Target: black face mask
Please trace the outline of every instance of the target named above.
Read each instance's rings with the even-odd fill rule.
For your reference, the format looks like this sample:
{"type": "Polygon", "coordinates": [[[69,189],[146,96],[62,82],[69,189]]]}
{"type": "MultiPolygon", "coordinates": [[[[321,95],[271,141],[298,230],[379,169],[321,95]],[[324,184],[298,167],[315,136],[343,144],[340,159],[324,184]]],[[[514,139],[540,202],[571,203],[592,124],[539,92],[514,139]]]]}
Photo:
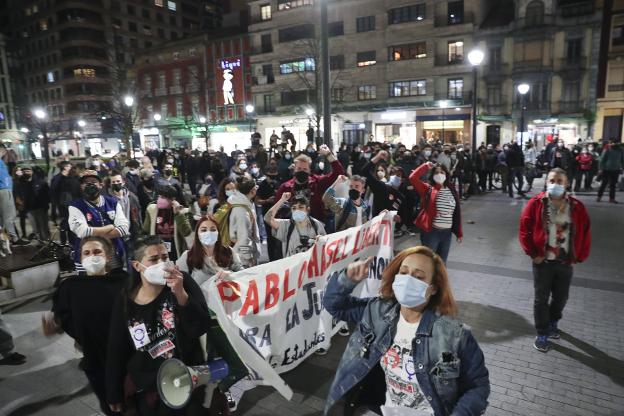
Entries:
{"type": "Polygon", "coordinates": [[[100,194],[100,189],[95,185],[86,185],[83,192],[85,196],[88,200],[93,200],[97,198],[100,194]]]}
{"type": "Polygon", "coordinates": [[[163,172],[165,176],[171,176],[173,173],[173,171],[171,170],[164,170],[163,172]]]}
{"type": "Polygon", "coordinates": [[[152,178],[144,180],[143,179],[143,184],[146,188],[151,189],[153,188],[154,184],[154,179],[152,178]]]}
{"type": "Polygon", "coordinates": [[[112,183],[111,187],[115,192],[119,192],[124,188],[123,184],[117,183],[113,184],[112,183]]]}
{"type": "Polygon", "coordinates": [[[360,198],[361,196],[360,192],[355,189],[350,189],[349,192],[349,196],[351,200],[356,200],[360,198]]]}
{"type": "Polygon", "coordinates": [[[30,179],[32,175],[30,174],[25,174],[25,172],[22,176],[22,179],[27,181],[28,180],[30,179]]]}
{"type": "Polygon", "coordinates": [[[308,181],[309,175],[309,173],[305,171],[297,171],[299,172],[295,172],[294,176],[299,183],[303,183],[308,181]]]}

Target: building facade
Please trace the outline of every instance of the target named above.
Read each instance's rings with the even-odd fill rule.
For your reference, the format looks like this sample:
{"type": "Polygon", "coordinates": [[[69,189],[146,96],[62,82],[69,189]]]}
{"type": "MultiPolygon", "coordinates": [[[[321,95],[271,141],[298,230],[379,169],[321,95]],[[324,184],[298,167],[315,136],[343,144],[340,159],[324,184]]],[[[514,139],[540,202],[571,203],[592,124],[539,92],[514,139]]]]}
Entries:
{"type": "Polygon", "coordinates": [[[606,1],[603,22],[603,40],[601,46],[600,67],[595,134],[595,139],[623,141],[624,91],[624,1],[619,0],[606,1]]]}
{"type": "MultiPolygon", "coordinates": [[[[421,137],[449,142],[471,142],[472,71],[466,56],[474,46],[473,37],[475,29],[484,17],[483,1],[422,1],[336,0],[329,2],[329,38],[332,102],[332,142],[363,143],[372,135],[377,139],[413,144],[421,137]]],[[[300,145],[307,144],[305,133],[309,125],[315,127],[319,124],[320,104],[320,67],[317,63],[320,49],[318,20],[320,15],[318,2],[311,0],[250,0],[253,84],[254,103],[258,113],[258,130],[266,140],[274,131],[278,132],[284,127],[292,132],[300,145]]]]}
{"type": "Polygon", "coordinates": [[[4,133],[12,133],[17,132],[17,126],[15,122],[15,112],[12,94],[12,86],[9,71],[9,60],[6,49],[5,37],[0,34],[0,140],[10,137],[4,133]]]}
{"type": "Polygon", "coordinates": [[[207,18],[220,10],[209,8],[211,3],[198,0],[14,0],[9,2],[8,11],[11,24],[7,29],[18,60],[20,77],[16,96],[19,122],[25,125],[35,125],[32,115],[33,108],[42,108],[47,114],[46,121],[56,149],[66,153],[71,150],[79,154],[86,146],[94,153],[116,153],[119,149],[119,131],[111,131],[110,114],[106,125],[101,125],[99,114],[118,108],[125,94],[133,88],[125,83],[125,71],[134,61],[134,56],[138,51],[170,41],[190,37],[215,20],[214,16],[207,18]],[[78,128],[78,120],[86,121],[86,127],[78,128]],[[82,147],[75,132],[81,129],[82,147]]]}
{"type": "Polygon", "coordinates": [[[251,103],[251,72],[249,63],[250,45],[248,36],[244,34],[221,37],[216,34],[199,36],[178,42],[172,42],[139,55],[131,74],[137,83],[142,105],[141,117],[143,128],[139,130],[143,145],[150,148],[167,147],[187,147],[203,150],[209,147],[216,149],[222,147],[227,151],[248,147],[253,114],[248,114],[245,107],[251,103]]]}
{"type": "Polygon", "coordinates": [[[479,91],[479,117],[481,121],[478,135],[490,143],[501,143],[520,138],[519,131],[526,131],[524,140],[533,140],[541,146],[557,135],[570,145],[580,139],[586,140],[592,136],[591,130],[596,109],[596,99],[602,12],[600,2],[579,0],[567,1],[522,0],[510,1],[492,10],[481,26],[477,40],[479,47],[485,51],[485,61],[480,69],[481,79],[479,91]],[[529,84],[529,92],[523,97],[516,88],[521,84],[529,84]],[[520,128],[524,115],[524,129],[520,128]]]}

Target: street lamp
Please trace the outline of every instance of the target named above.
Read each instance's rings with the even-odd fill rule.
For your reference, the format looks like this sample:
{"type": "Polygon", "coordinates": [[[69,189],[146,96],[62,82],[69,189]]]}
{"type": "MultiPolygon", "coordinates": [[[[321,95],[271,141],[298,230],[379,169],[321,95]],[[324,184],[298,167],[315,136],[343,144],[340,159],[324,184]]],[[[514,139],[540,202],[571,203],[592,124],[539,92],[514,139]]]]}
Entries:
{"type": "Polygon", "coordinates": [[[128,107],[132,107],[134,103],[134,99],[132,96],[128,95],[124,97],[124,104],[128,107]]]}
{"type": "Polygon", "coordinates": [[[44,149],[44,157],[46,161],[46,166],[49,172],[50,165],[49,146],[49,141],[47,133],[47,122],[45,121],[47,117],[47,112],[40,108],[38,108],[33,111],[33,113],[38,120],[39,120],[41,133],[40,137],[43,141],[44,149]]]}
{"type": "Polygon", "coordinates": [[[124,103],[127,108],[127,112],[124,112],[125,123],[124,129],[126,145],[126,152],[129,158],[134,156],[134,146],[132,138],[133,130],[134,129],[133,122],[133,117],[131,108],[134,104],[134,98],[130,95],[126,95],[123,99],[124,103]]]}
{"type": "Polygon", "coordinates": [[[530,85],[525,83],[517,85],[517,90],[521,97],[521,111],[520,134],[520,145],[523,145],[525,117],[525,111],[526,107],[525,102],[525,97],[527,93],[528,93],[530,89],[530,85]]]}
{"type": "Polygon", "coordinates": [[[83,120],[78,120],[77,124],[78,124],[79,127],[84,128],[86,126],[86,122],[83,120]]]}
{"type": "Polygon", "coordinates": [[[478,73],[477,69],[482,63],[484,58],[484,54],[481,50],[477,49],[473,49],[468,55],[468,59],[473,68],[473,86],[472,109],[472,148],[474,152],[477,147],[477,142],[476,138],[477,134],[477,111],[478,89],[478,73]]]}
{"type": "Polygon", "coordinates": [[[252,121],[253,123],[252,113],[254,112],[255,108],[252,104],[247,104],[245,108],[247,114],[249,118],[249,128],[250,134],[252,131],[252,121]]]}
{"type": "Polygon", "coordinates": [[[439,107],[442,108],[442,143],[446,142],[445,141],[445,110],[448,106],[448,102],[445,100],[443,100],[439,102],[439,107]]]}
{"type": "Polygon", "coordinates": [[[199,119],[200,124],[202,124],[204,131],[203,129],[203,134],[205,141],[206,149],[207,151],[210,147],[209,138],[208,121],[206,117],[204,116],[200,116],[199,119]]]}
{"type": "Polygon", "coordinates": [[[155,122],[157,122],[161,121],[161,117],[162,118],[160,114],[158,113],[157,113],[153,115],[153,120],[154,118],[155,122]]]}
{"type": "Polygon", "coordinates": [[[30,131],[28,128],[24,127],[23,127],[19,130],[23,133],[26,134],[30,132],[30,131]]]}
{"type": "Polygon", "coordinates": [[[199,119],[199,120],[201,124],[205,124],[207,120],[206,117],[202,116],[199,119]]]}

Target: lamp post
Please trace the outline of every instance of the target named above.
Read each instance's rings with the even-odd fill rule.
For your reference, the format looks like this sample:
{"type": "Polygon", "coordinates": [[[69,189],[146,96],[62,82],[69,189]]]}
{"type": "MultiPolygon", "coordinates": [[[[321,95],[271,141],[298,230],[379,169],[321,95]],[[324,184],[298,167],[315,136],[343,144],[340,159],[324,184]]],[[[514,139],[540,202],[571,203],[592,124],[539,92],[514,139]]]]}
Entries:
{"type": "Polygon", "coordinates": [[[473,68],[473,83],[472,106],[472,146],[473,152],[476,151],[477,145],[477,110],[478,88],[478,68],[483,61],[484,57],[484,53],[479,49],[475,49],[468,53],[468,59],[473,68]]]}
{"type": "Polygon", "coordinates": [[[446,143],[445,142],[445,110],[448,106],[448,102],[445,100],[443,100],[439,102],[439,107],[442,108],[442,144],[446,143]]]}
{"type": "Polygon", "coordinates": [[[80,156],[80,146],[82,137],[84,137],[84,127],[86,126],[86,122],[84,120],[80,119],[77,123],[80,129],[80,132],[78,132],[78,137],[76,140],[76,156],[80,156]]]}
{"type": "Polygon", "coordinates": [[[134,146],[132,141],[133,127],[132,112],[132,108],[134,104],[134,98],[130,95],[126,95],[124,98],[124,102],[126,109],[124,112],[124,135],[125,139],[126,151],[128,158],[134,157],[134,146]]]}
{"type": "Polygon", "coordinates": [[[46,123],[47,114],[44,110],[39,108],[34,110],[35,117],[39,120],[41,133],[44,147],[44,156],[46,163],[47,170],[49,171],[50,165],[49,145],[49,141],[47,133],[47,121],[46,123]]]}
{"type": "Polygon", "coordinates": [[[251,104],[247,104],[245,108],[247,115],[249,119],[249,130],[251,134],[252,132],[252,125],[253,119],[252,115],[255,110],[255,107],[251,104]]]}
{"type": "MultiPolygon", "coordinates": [[[[162,118],[161,114],[159,113],[154,113],[152,117],[156,126],[157,127],[162,118]]],[[[161,144],[161,140],[160,131],[158,128],[158,133],[159,145],[161,144]]]]}
{"type": "Polygon", "coordinates": [[[320,0],[320,21],[321,31],[320,53],[322,96],[323,118],[323,140],[326,145],[330,146],[331,134],[331,96],[329,56],[328,25],[328,0],[320,0]]]}
{"type": "Polygon", "coordinates": [[[314,143],[314,128],[312,125],[312,118],[315,113],[315,112],[312,108],[308,107],[309,108],[306,108],[305,112],[308,118],[308,128],[306,132],[307,140],[308,140],[308,144],[313,143],[314,143]]]}
{"type": "Polygon", "coordinates": [[[521,97],[521,111],[520,134],[520,145],[523,146],[525,117],[525,108],[526,110],[525,97],[528,92],[529,92],[530,88],[529,84],[523,83],[518,85],[517,90],[521,97]]]}
{"type": "Polygon", "coordinates": [[[200,116],[199,121],[202,125],[204,129],[203,133],[205,141],[206,149],[207,151],[209,148],[209,134],[208,127],[207,118],[203,116],[200,116]]]}

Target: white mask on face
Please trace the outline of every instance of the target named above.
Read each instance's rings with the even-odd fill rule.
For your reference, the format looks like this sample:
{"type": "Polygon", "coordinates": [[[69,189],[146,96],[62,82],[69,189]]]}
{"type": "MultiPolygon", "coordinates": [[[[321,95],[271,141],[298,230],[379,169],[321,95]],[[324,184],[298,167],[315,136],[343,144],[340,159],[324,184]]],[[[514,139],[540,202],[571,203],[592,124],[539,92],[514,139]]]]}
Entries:
{"type": "Polygon", "coordinates": [[[226,190],[225,193],[227,197],[229,197],[233,195],[234,195],[235,191],[236,190],[226,190]]]}
{"type": "Polygon", "coordinates": [[[201,243],[205,246],[214,246],[218,240],[219,235],[218,231],[208,231],[197,234],[201,243]]]}
{"type": "Polygon", "coordinates": [[[93,275],[104,274],[102,273],[105,269],[106,263],[106,258],[102,256],[93,255],[95,256],[90,256],[83,259],[81,263],[87,272],[88,275],[93,275]]]}
{"type": "Polygon", "coordinates": [[[245,163],[241,163],[240,162],[239,167],[242,170],[246,170],[247,168],[247,164],[245,163]]]}
{"type": "Polygon", "coordinates": [[[255,167],[251,168],[251,173],[254,175],[258,175],[259,171],[259,169],[260,168],[255,167]]]}
{"type": "Polygon", "coordinates": [[[438,173],[433,176],[433,180],[438,184],[443,184],[446,180],[446,175],[442,173],[438,173]]]}
{"type": "Polygon", "coordinates": [[[169,265],[169,262],[160,262],[150,266],[146,266],[141,263],[145,269],[143,272],[143,274],[147,281],[152,284],[164,286],[166,284],[165,277],[166,273],[164,269],[169,265]]]}

